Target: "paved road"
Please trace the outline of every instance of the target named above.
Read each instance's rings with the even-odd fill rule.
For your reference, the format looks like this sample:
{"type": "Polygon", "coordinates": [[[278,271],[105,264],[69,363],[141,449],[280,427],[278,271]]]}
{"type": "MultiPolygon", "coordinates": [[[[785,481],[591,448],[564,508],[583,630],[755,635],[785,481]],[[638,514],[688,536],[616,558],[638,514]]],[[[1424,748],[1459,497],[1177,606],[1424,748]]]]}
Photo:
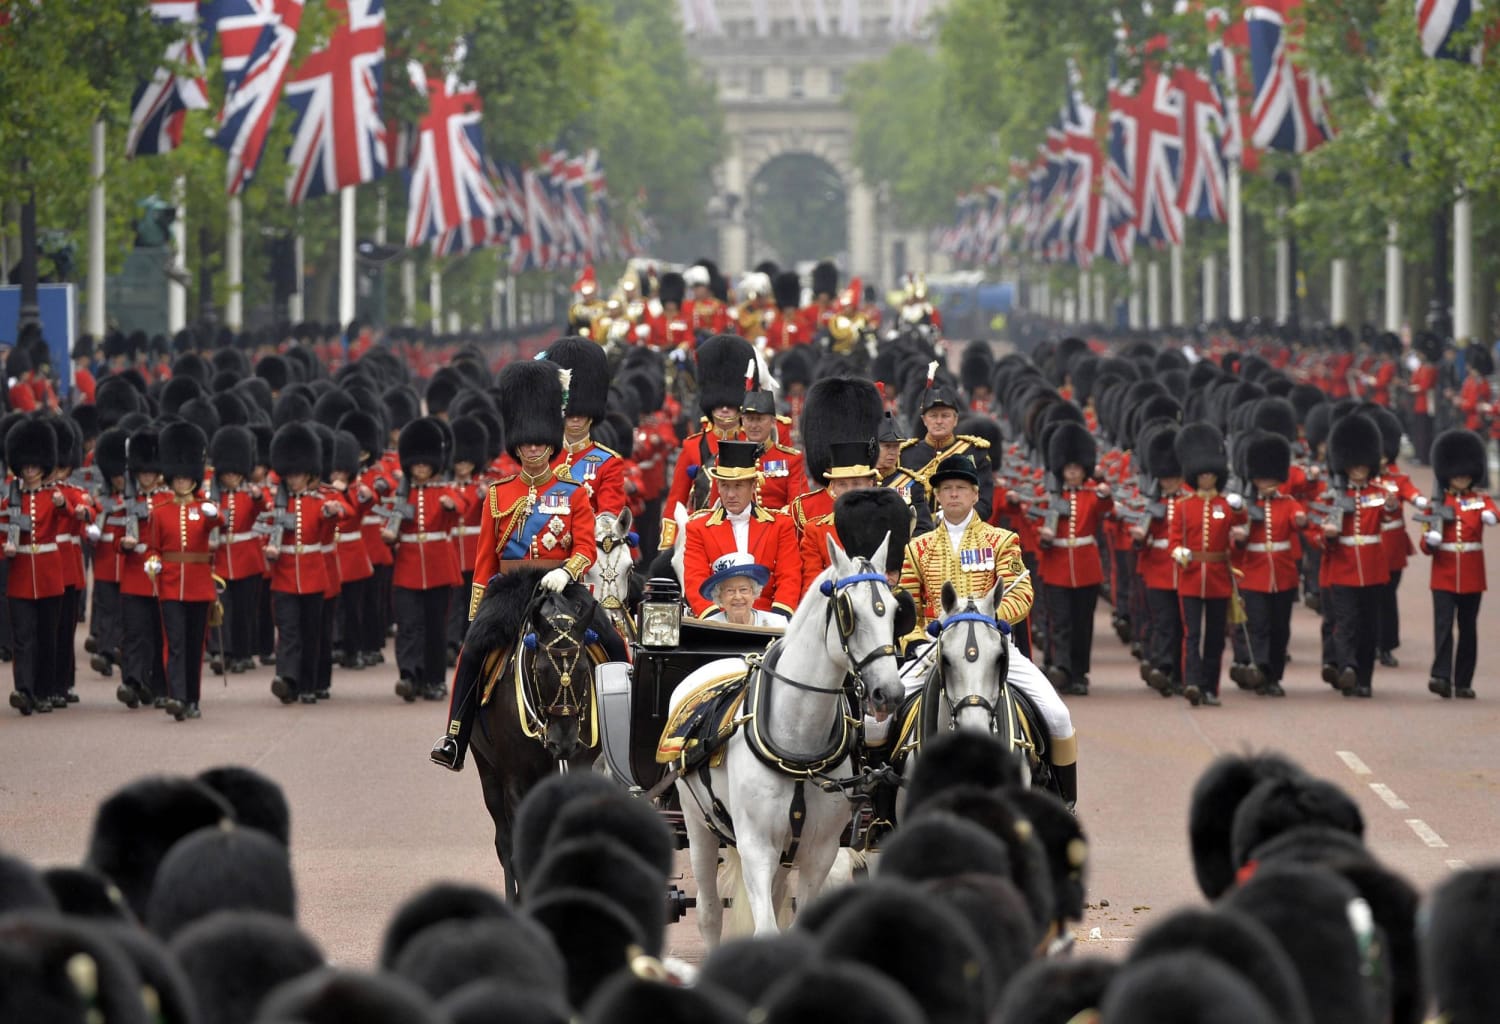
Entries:
{"type": "MultiPolygon", "coordinates": [[[[24,719],[6,710],[0,717],[0,845],[43,864],[74,863],[82,856],[95,803],[126,780],[151,772],[192,772],[223,763],[248,763],[285,785],[293,810],[293,850],[303,924],[339,963],[372,963],[388,912],[405,895],[439,877],[499,884],[489,825],[473,770],[456,777],[426,763],[426,750],[443,725],[445,706],[403,703],[393,696],[393,666],[360,672],[336,672],[333,701],[314,707],[281,707],[269,694],[270,669],[208,683],[202,720],[178,724],[155,711],[129,712],[113,700],[113,684],[85,669],[78,683],[83,702],[64,712],[24,719]]],[[[1495,858],[1500,809],[1500,655],[1482,650],[1477,702],[1444,702],[1425,693],[1430,615],[1425,558],[1417,557],[1402,588],[1404,631],[1400,670],[1378,670],[1373,701],[1344,700],[1318,679],[1317,620],[1303,608],[1296,611],[1288,698],[1273,701],[1240,693],[1226,681],[1224,707],[1195,709],[1148,691],[1099,610],[1093,694],[1073,703],[1083,752],[1081,813],[1093,846],[1089,918],[1078,935],[1085,948],[1119,952],[1151,919],[1197,900],[1185,842],[1186,801],[1197,774],[1218,752],[1282,749],[1314,772],[1348,787],[1364,811],[1370,843],[1383,859],[1426,887],[1457,865],[1495,858]]],[[[671,950],[692,960],[701,955],[691,919],[673,928],[671,950]]],[[[1481,614],[1481,635],[1500,634],[1500,599],[1491,594],[1481,614]]],[[[1498,543],[1489,548],[1491,578],[1500,580],[1498,543]]]]}

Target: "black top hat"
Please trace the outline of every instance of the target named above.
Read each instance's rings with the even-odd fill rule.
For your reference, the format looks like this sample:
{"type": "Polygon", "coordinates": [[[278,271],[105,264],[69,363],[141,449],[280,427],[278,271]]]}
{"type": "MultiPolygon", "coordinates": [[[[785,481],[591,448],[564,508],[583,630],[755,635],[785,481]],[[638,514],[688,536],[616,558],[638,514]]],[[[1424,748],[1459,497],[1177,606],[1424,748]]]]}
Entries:
{"type": "Polygon", "coordinates": [[[737,480],[754,479],[758,473],[758,460],[763,448],[759,443],[744,441],[720,441],[718,448],[718,456],[716,462],[709,470],[710,475],[717,480],[737,480]]]}
{"type": "Polygon", "coordinates": [[[929,478],[930,485],[935,488],[947,480],[964,480],[978,488],[980,481],[973,457],[966,453],[949,456],[943,459],[929,478]]]}
{"type": "Polygon", "coordinates": [[[835,442],[830,445],[830,465],[822,475],[827,480],[873,477],[875,473],[873,457],[875,446],[871,441],[835,442]]]}

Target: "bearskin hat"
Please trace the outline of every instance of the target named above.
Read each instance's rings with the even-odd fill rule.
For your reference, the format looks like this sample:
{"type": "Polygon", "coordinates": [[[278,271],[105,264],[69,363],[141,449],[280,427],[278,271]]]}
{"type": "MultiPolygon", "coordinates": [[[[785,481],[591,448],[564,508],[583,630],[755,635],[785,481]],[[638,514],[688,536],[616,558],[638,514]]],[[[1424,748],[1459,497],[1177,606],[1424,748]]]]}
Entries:
{"type": "Polygon", "coordinates": [[[333,430],[333,445],[332,472],[343,473],[349,481],[353,481],[361,470],[360,448],[358,440],[349,431],[333,430]]]}
{"type": "Polygon", "coordinates": [[[1358,413],[1371,419],[1380,431],[1382,456],[1386,461],[1393,462],[1399,457],[1403,429],[1400,419],[1388,409],[1372,403],[1361,407],[1358,413]]]}
{"type": "Polygon", "coordinates": [[[160,473],[161,467],[159,452],[159,430],[154,426],[148,426],[135,431],[130,434],[127,445],[127,464],[130,474],[153,473],[160,473]]]}
{"type": "Polygon", "coordinates": [[[1500,1001],[1500,976],[1492,967],[1500,950],[1500,933],[1495,926],[1500,917],[1500,868],[1491,866],[1457,872],[1436,888],[1426,906],[1426,924],[1422,936],[1422,958],[1437,1011],[1444,1015],[1439,1018],[1459,1024],[1490,1019],[1500,1001]]]}
{"type": "Polygon", "coordinates": [[[1249,794],[1261,781],[1296,777],[1303,773],[1297,765],[1277,754],[1248,755],[1223,755],[1211,764],[1196,781],[1190,801],[1188,826],[1191,852],[1196,879],[1202,892],[1211,900],[1216,900],[1235,884],[1235,866],[1232,859],[1232,837],[1235,813],[1249,794]]]}
{"type": "Polygon", "coordinates": [[[335,435],[332,429],[320,423],[315,422],[308,424],[318,438],[319,444],[320,463],[318,471],[315,475],[317,479],[326,482],[331,481],[334,468],[335,452],[335,435]]]}
{"type": "Polygon", "coordinates": [[[80,430],[82,439],[86,442],[97,437],[100,431],[98,411],[95,405],[88,404],[82,404],[73,407],[69,412],[69,416],[73,422],[80,430]]]}
{"type": "Polygon", "coordinates": [[[111,428],[101,433],[94,448],[94,462],[106,483],[114,477],[122,477],[126,475],[128,468],[126,449],[129,437],[128,432],[120,428],[111,428]]]}
{"type": "Polygon", "coordinates": [[[1290,445],[1286,438],[1276,433],[1263,431],[1248,440],[1244,452],[1245,466],[1248,480],[1269,479],[1283,482],[1288,479],[1292,454],[1290,445]]]}
{"type": "Polygon", "coordinates": [[[342,417],[357,408],[355,401],[345,391],[336,388],[327,391],[318,398],[313,407],[313,417],[318,423],[334,428],[342,417]]]}
{"type": "Polygon", "coordinates": [[[716,407],[727,406],[738,409],[743,399],[745,368],[755,357],[755,350],[749,341],[735,335],[722,334],[710,337],[697,345],[697,381],[699,392],[699,410],[708,417],[716,407]]]}
{"type": "Polygon", "coordinates": [[[1175,451],[1182,468],[1185,481],[1191,487],[1196,487],[1198,476],[1205,473],[1215,473],[1218,478],[1217,487],[1222,488],[1228,475],[1228,465],[1223,436],[1218,429],[1209,424],[1197,422],[1185,425],[1178,433],[1175,443],[1175,451]]]}
{"type": "Polygon", "coordinates": [[[383,424],[377,414],[360,409],[344,414],[336,425],[337,429],[348,431],[354,435],[363,451],[372,459],[380,455],[385,449],[386,434],[383,424]]]}
{"type": "Polygon", "coordinates": [[[993,355],[987,341],[971,341],[964,349],[960,363],[960,380],[964,389],[972,395],[976,389],[990,387],[995,363],[993,355]]]}
{"type": "Polygon", "coordinates": [[[209,459],[214,468],[216,475],[235,474],[248,478],[253,472],[256,454],[256,439],[247,427],[235,425],[228,425],[220,428],[213,436],[209,446],[209,459]]]}
{"type": "Polygon", "coordinates": [[[185,352],[174,360],[171,368],[172,378],[191,377],[206,389],[212,375],[209,365],[201,356],[194,352],[185,352]]]}
{"type": "Polygon", "coordinates": [[[269,385],[273,393],[282,391],[291,381],[291,370],[286,360],[279,355],[271,354],[261,358],[255,365],[255,376],[264,379],[269,385]]]}
{"type": "Polygon", "coordinates": [[[220,425],[247,425],[250,419],[250,411],[244,400],[237,395],[229,392],[222,392],[213,395],[208,403],[216,413],[220,425]]]}
{"type": "Polygon", "coordinates": [[[888,535],[887,562],[899,557],[910,539],[912,528],[912,511],[898,492],[888,487],[871,487],[848,491],[837,499],[834,506],[835,531],[844,550],[850,557],[872,557],[888,535]]]}
{"type": "Polygon", "coordinates": [[[205,399],[195,399],[184,404],[177,414],[182,420],[192,423],[205,433],[205,437],[211,437],[222,424],[218,413],[214,405],[205,399]]]}
{"type": "Polygon", "coordinates": [[[610,373],[608,359],[601,344],[584,338],[572,336],[558,339],[546,351],[546,359],[572,372],[568,398],[567,416],[583,416],[597,422],[604,418],[607,408],[610,373]]]}
{"type": "Polygon", "coordinates": [[[388,431],[398,431],[407,424],[421,415],[419,400],[412,390],[404,385],[386,390],[382,395],[382,402],[385,408],[385,425],[388,431]]]}
{"type": "Polygon", "coordinates": [[[424,395],[428,413],[433,416],[445,413],[464,386],[463,377],[451,366],[445,366],[436,371],[429,380],[424,395]]]}
{"type": "Polygon", "coordinates": [[[681,306],[686,297],[686,284],[684,276],[680,272],[670,271],[661,275],[658,285],[658,292],[659,300],[665,305],[672,305],[681,306]]]}
{"type": "Polygon", "coordinates": [[[1488,479],[1488,468],[1485,442],[1478,433],[1464,429],[1451,429],[1440,434],[1433,443],[1430,454],[1430,460],[1439,487],[1446,490],[1452,477],[1470,476],[1476,484],[1482,484],[1488,479]]]}
{"type": "Polygon", "coordinates": [[[204,388],[193,376],[172,377],[162,386],[159,397],[159,401],[162,413],[167,415],[176,414],[185,403],[204,396],[204,388]]]}
{"type": "Polygon", "coordinates": [[[462,417],[451,421],[454,440],[453,463],[468,462],[480,469],[489,463],[488,453],[490,441],[488,431],[483,423],[475,417],[462,417]]]}
{"type": "Polygon", "coordinates": [[[321,476],[323,462],[320,437],[307,422],[290,422],[277,429],[271,441],[270,456],[272,470],[283,480],[295,475],[306,475],[315,479],[321,476]]]}
{"type": "Polygon", "coordinates": [[[312,421],[312,402],[306,397],[296,391],[287,391],[278,396],[271,417],[272,425],[278,428],[289,423],[306,423],[312,421]]]}
{"type": "Polygon", "coordinates": [[[1328,448],[1328,460],[1330,472],[1336,475],[1346,474],[1351,467],[1364,466],[1374,475],[1382,465],[1382,441],[1379,429],[1373,420],[1363,415],[1354,414],[1344,416],[1335,423],[1329,435],[1328,448]]]}
{"type": "Polygon", "coordinates": [[[783,310],[796,308],[800,305],[801,295],[801,283],[799,275],[794,271],[783,271],[773,276],[772,287],[777,307],[783,310]]]}
{"type": "MultiPolygon", "coordinates": [[[[509,363],[501,370],[497,383],[506,451],[514,458],[519,459],[519,446],[529,444],[547,445],[555,452],[561,449],[563,442],[563,421],[564,391],[560,367],[546,361],[526,360],[509,363]]],[[[738,404],[738,394],[729,404],[738,404]]],[[[735,338],[748,348],[750,343],[735,338]]]]}
{"type": "Polygon", "coordinates": [[[101,380],[96,387],[95,402],[101,425],[106,428],[115,425],[124,416],[140,410],[143,405],[140,394],[129,382],[122,377],[112,375],[101,380]]]}
{"type": "Polygon", "coordinates": [[[1182,467],[1176,455],[1175,444],[1179,429],[1175,424],[1159,423],[1143,430],[1137,441],[1136,451],[1142,462],[1142,470],[1146,474],[1156,479],[1182,477],[1182,467]]]}
{"type": "Polygon", "coordinates": [[[1254,427],[1279,435],[1289,442],[1294,442],[1298,436],[1299,417],[1295,405],[1287,399],[1267,397],[1256,403],[1251,422],[1254,427]]]}
{"type": "Polygon", "coordinates": [[[1052,432],[1047,445],[1046,464],[1047,471],[1061,480],[1063,468],[1069,464],[1077,464],[1083,467],[1086,478],[1093,476],[1097,455],[1096,443],[1086,428],[1078,424],[1065,422],[1058,425],[1052,432]]]}
{"type": "Polygon", "coordinates": [[[207,452],[207,437],[202,429],[190,422],[172,422],[163,427],[159,436],[159,450],[161,473],[168,482],[177,477],[183,477],[198,481],[202,480],[207,452]]]}
{"type": "Polygon", "coordinates": [[[224,910],[188,924],[175,934],[169,947],[190,981],[202,1020],[233,1024],[246,1024],[255,1019],[259,1005],[269,993],[283,984],[320,969],[326,962],[321,950],[291,921],[265,912],[224,910]]]}
{"type": "Polygon", "coordinates": [[[825,260],[817,263],[812,270],[811,279],[812,291],[815,297],[821,295],[834,296],[838,289],[839,273],[834,263],[825,260]]]}
{"type": "Polygon", "coordinates": [[[811,385],[814,362],[812,350],[808,346],[798,345],[782,351],[774,361],[773,368],[784,389],[788,390],[795,385],[800,385],[805,388],[811,385]]]}
{"type": "Polygon", "coordinates": [[[871,381],[847,377],[830,377],[818,381],[808,390],[801,420],[801,429],[806,469],[810,480],[819,485],[832,464],[832,444],[868,442],[871,455],[864,464],[873,466],[877,460],[878,448],[876,441],[883,421],[883,405],[879,392],[871,381]]]}
{"type": "Polygon", "coordinates": [[[83,464],[82,432],[74,421],[68,417],[53,417],[46,421],[57,436],[57,453],[56,468],[75,469],[83,464]]]}
{"type": "Polygon", "coordinates": [[[57,466],[58,451],[57,434],[45,420],[27,419],[15,423],[5,435],[5,450],[6,464],[13,473],[19,475],[24,466],[39,466],[44,475],[52,472],[57,466]]]}
{"type": "Polygon", "coordinates": [[[1493,359],[1489,350],[1481,344],[1471,344],[1463,350],[1466,369],[1478,371],[1481,376],[1487,377],[1493,375],[1493,359]]]}
{"type": "Polygon", "coordinates": [[[32,370],[32,363],[26,352],[22,348],[16,347],[7,355],[5,367],[7,378],[19,378],[32,370]]]}

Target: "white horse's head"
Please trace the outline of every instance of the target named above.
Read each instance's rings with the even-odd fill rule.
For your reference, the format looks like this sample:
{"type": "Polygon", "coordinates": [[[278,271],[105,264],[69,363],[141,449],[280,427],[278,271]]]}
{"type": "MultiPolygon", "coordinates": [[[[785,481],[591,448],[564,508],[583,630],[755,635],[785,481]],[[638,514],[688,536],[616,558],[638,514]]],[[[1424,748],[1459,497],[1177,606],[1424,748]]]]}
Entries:
{"type": "Polygon", "coordinates": [[[830,535],[827,539],[830,567],[815,587],[833,603],[825,638],[830,658],[845,661],[864,687],[866,712],[880,717],[897,711],[904,697],[904,688],[898,672],[895,643],[898,607],[885,571],[890,539],[888,535],[870,559],[850,558],[830,535]]]}
{"type": "Polygon", "coordinates": [[[1005,630],[995,618],[996,586],[980,597],[960,600],[951,583],[945,583],[941,595],[942,615],[937,636],[937,655],[934,666],[950,716],[947,728],[995,732],[1005,711],[1002,695],[1009,654],[1005,630]]]}
{"type": "Polygon", "coordinates": [[[624,508],[618,517],[606,512],[598,514],[595,521],[596,541],[596,559],[584,576],[583,582],[592,586],[595,599],[608,610],[625,608],[628,600],[632,561],[630,538],[633,522],[629,508],[624,508]]]}

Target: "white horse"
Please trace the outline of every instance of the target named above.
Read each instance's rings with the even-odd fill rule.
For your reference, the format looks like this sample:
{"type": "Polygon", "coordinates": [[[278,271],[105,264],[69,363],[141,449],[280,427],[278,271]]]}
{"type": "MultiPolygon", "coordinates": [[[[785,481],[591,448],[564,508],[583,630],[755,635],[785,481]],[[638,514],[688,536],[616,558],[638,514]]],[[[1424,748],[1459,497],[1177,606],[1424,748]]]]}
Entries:
{"type": "Polygon", "coordinates": [[[719,834],[734,840],[756,934],[773,933],[790,866],[799,869],[798,906],[806,906],[824,886],[852,816],[852,804],[842,790],[825,791],[819,783],[851,775],[850,753],[829,743],[843,731],[857,731],[848,719],[846,688],[850,681],[863,695],[865,712],[882,715],[894,712],[903,696],[893,647],[896,604],[885,575],[888,538],[870,559],[851,559],[829,539],[830,566],[813,581],[781,639],[771,646],[759,668],[750,668],[744,659],[719,659],[694,672],[677,687],[670,700],[673,710],[702,682],[751,673],[743,714],[752,716],[728,740],[722,765],[708,770],[708,787],[696,769],[676,780],[698,893],[697,908],[699,931],[708,947],[719,943],[723,917],[717,874],[719,834]],[[759,687],[769,688],[757,707],[752,705],[759,687]],[[778,767],[763,759],[766,749],[776,755],[778,767]]]}
{"type": "Polygon", "coordinates": [[[629,610],[629,591],[633,566],[630,537],[633,525],[632,514],[627,506],[618,517],[604,511],[596,516],[596,558],[580,581],[590,587],[594,596],[622,637],[628,641],[633,637],[634,626],[629,610]]]}

